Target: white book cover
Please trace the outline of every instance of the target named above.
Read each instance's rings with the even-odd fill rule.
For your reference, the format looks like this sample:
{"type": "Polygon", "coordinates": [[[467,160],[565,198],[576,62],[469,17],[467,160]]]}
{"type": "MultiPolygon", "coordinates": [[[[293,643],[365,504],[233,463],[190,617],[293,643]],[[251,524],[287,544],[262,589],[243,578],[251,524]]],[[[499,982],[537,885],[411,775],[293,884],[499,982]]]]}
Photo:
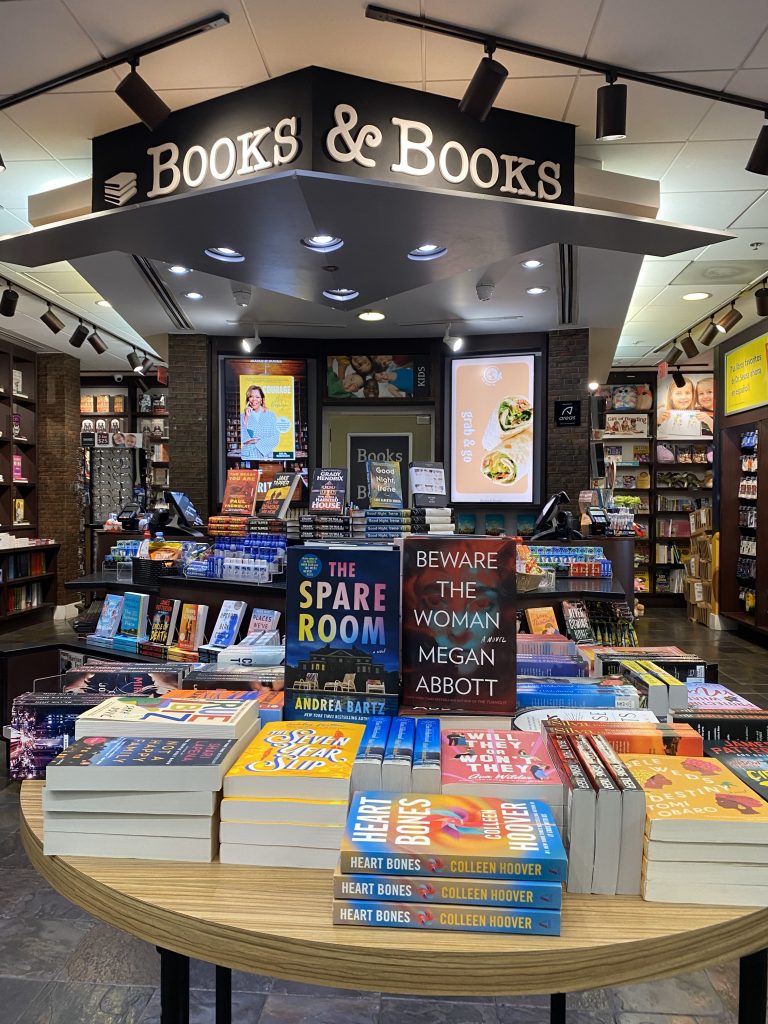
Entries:
{"type": "Polygon", "coordinates": [[[235,643],[247,607],[245,601],[225,600],[222,604],[211,635],[209,646],[225,648],[235,643]]]}
{"type": "Polygon", "coordinates": [[[256,701],[226,700],[172,699],[168,697],[145,697],[119,696],[110,698],[82,713],[75,722],[75,739],[81,739],[87,736],[105,736],[160,737],[180,734],[192,737],[218,739],[238,739],[246,735],[254,735],[259,725],[258,706],[256,701]]]}

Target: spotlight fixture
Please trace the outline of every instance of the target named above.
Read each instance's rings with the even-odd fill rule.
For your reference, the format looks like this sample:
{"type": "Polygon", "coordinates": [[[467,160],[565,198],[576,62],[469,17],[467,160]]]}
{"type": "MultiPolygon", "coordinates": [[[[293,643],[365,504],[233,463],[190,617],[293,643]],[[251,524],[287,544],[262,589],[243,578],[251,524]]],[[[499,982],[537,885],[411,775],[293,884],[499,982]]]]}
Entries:
{"type": "Polygon", "coordinates": [[[761,317],[768,316],[768,288],[766,288],[766,281],[764,280],[760,288],[755,291],[754,295],[757,315],[761,317]]]}
{"type": "Polygon", "coordinates": [[[717,330],[721,333],[725,334],[730,330],[742,319],[742,315],[735,305],[735,301],[731,303],[731,307],[715,324],[717,330]]]}
{"type": "Polygon", "coordinates": [[[681,371],[678,369],[671,374],[672,378],[675,385],[678,389],[685,387],[687,382],[685,377],[681,371]]]}
{"type": "Polygon", "coordinates": [[[41,316],[40,319],[51,332],[55,334],[60,332],[64,327],[64,323],[53,311],[49,303],[47,309],[41,316]]]}
{"type": "Polygon", "coordinates": [[[213,247],[204,249],[205,254],[211,258],[224,262],[238,263],[245,261],[245,256],[234,249],[229,247],[213,247]]]}
{"type": "Polygon", "coordinates": [[[407,255],[409,260],[416,261],[430,261],[441,257],[447,253],[447,247],[432,243],[428,243],[419,246],[409,251],[407,255]]]}
{"type": "Polygon", "coordinates": [[[6,170],[6,166],[3,160],[2,155],[0,155],[0,173],[1,173],[6,170]]]}
{"type": "Polygon", "coordinates": [[[683,300],[688,301],[697,301],[706,299],[712,297],[710,293],[703,291],[699,291],[697,292],[693,292],[687,293],[682,296],[683,300]]]}
{"type": "Polygon", "coordinates": [[[257,328],[254,328],[253,337],[245,337],[241,338],[241,345],[244,351],[250,354],[261,346],[262,342],[257,328]]]}
{"type": "Polygon", "coordinates": [[[107,351],[108,346],[95,329],[88,338],[89,343],[98,355],[102,355],[107,351]]]}
{"type": "Polygon", "coordinates": [[[442,341],[452,352],[456,352],[460,351],[464,344],[464,338],[460,336],[452,336],[450,332],[450,324],[446,328],[442,341]]]}
{"type": "Polygon", "coordinates": [[[360,294],[357,290],[350,288],[335,288],[324,290],[322,293],[324,297],[332,301],[347,302],[357,298],[360,294]]]}
{"type": "Polygon", "coordinates": [[[245,337],[241,338],[241,346],[243,350],[247,353],[251,353],[253,350],[253,346],[252,339],[245,337]]]}
{"type": "Polygon", "coordinates": [[[19,293],[6,281],[6,288],[3,292],[0,298],[0,314],[9,318],[14,316],[19,298],[19,293]]]}
{"type": "Polygon", "coordinates": [[[358,318],[364,321],[371,322],[380,321],[385,319],[385,314],[380,311],[369,309],[367,309],[358,314],[358,318]]]}
{"type": "Polygon", "coordinates": [[[686,357],[693,358],[698,354],[698,350],[690,332],[690,330],[687,335],[680,340],[680,345],[686,357]]]}
{"type": "Polygon", "coordinates": [[[705,347],[710,346],[712,342],[716,339],[719,333],[713,317],[712,317],[699,338],[699,344],[705,347]]]}
{"type": "Polygon", "coordinates": [[[149,392],[150,390],[149,384],[145,381],[143,377],[139,375],[135,378],[135,382],[138,388],[141,392],[145,394],[149,392]]]}
{"type": "Polygon", "coordinates": [[[589,391],[594,392],[598,390],[600,386],[598,381],[590,381],[588,384],[589,391]]]}
{"type": "Polygon", "coordinates": [[[543,265],[543,261],[536,259],[531,258],[521,261],[521,265],[524,269],[531,270],[540,269],[543,265]]]}
{"type": "Polygon", "coordinates": [[[763,124],[760,131],[746,166],[746,170],[758,174],[764,175],[768,174],[768,124],[763,124]]]}
{"type": "Polygon", "coordinates": [[[76,348],[80,348],[87,337],[89,333],[89,328],[79,321],[78,325],[74,330],[69,339],[69,344],[76,348]]]}
{"type": "Polygon", "coordinates": [[[131,71],[119,84],[115,90],[117,95],[145,125],[152,132],[165,122],[172,111],[142,78],[138,73],[137,69],[139,62],[136,58],[131,63],[131,71]]]}
{"type": "Polygon", "coordinates": [[[141,366],[141,373],[146,374],[152,370],[154,365],[152,360],[147,354],[142,361],[141,366]]]}
{"type": "Polygon", "coordinates": [[[506,67],[492,58],[496,47],[492,39],[485,42],[485,56],[481,60],[459,104],[459,111],[481,122],[485,121],[508,75],[506,67]]]}
{"type": "Polygon", "coordinates": [[[678,362],[681,358],[683,354],[681,349],[677,347],[677,343],[673,343],[671,348],[667,354],[664,361],[669,364],[678,362]]]}
{"type": "Polygon", "coordinates": [[[616,84],[616,76],[609,73],[606,77],[607,84],[599,88],[597,92],[596,123],[596,131],[595,136],[597,141],[614,141],[626,138],[626,122],[627,86],[623,84],[616,84]]]}
{"type": "Polygon", "coordinates": [[[300,241],[303,246],[314,252],[323,253],[328,253],[336,250],[342,247],[344,243],[341,238],[325,233],[321,233],[303,238],[300,241]]]}
{"type": "Polygon", "coordinates": [[[190,273],[190,269],[182,265],[175,264],[169,266],[169,271],[176,275],[184,275],[190,273]]]}
{"type": "Polygon", "coordinates": [[[128,354],[127,361],[132,371],[136,372],[138,374],[143,374],[142,365],[142,359],[133,348],[128,354]]]}

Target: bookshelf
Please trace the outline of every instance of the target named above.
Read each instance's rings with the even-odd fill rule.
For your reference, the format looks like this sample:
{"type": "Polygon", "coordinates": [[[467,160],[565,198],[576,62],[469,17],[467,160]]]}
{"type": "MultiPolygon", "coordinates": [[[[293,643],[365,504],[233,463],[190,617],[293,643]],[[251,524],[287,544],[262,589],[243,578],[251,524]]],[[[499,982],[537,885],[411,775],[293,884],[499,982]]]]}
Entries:
{"type": "Polygon", "coordinates": [[[22,625],[48,617],[56,604],[56,566],[59,544],[44,545],[28,545],[0,549],[0,633],[15,629],[22,625]]]}
{"type": "Polygon", "coordinates": [[[38,530],[37,473],[37,448],[36,355],[0,337],[0,531],[28,537],[36,536],[38,530]]]}

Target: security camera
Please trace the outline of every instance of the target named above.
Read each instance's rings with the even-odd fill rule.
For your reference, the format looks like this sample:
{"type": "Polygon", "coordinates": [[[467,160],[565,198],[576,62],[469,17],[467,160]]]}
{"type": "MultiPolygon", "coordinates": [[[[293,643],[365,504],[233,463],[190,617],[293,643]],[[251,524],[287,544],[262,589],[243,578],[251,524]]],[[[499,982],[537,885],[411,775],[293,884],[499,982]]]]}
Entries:
{"type": "Polygon", "coordinates": [[[123,375],[121,374],[114,374],[113,378],[116,384],[117,383],[121,383],[123,380],[123,375]]]}
{"type": "Polygon", "coordinates": [[[242,308],[247,308],[250,303],[252,293],[250,287],[242,285],[239,286],[233,285],[232,292],[235,303],[242,308]]]}
{"type": "Polygon", "coordinates": [[[489,301],[494,293],[495,285],[493,282],[479,281],[476,285],[477,298],[481,301],[489,301]]]}

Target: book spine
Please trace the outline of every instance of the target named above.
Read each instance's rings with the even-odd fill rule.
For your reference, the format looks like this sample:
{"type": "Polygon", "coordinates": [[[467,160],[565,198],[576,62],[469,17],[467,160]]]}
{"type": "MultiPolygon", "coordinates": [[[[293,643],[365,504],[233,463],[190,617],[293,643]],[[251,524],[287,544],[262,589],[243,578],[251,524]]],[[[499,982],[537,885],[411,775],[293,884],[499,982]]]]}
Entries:
{"type": "Polygon", "coordinates": [[[356,761],[376,762],[380,764],[383,758],[392,721],[390,716],[369,717],[357,755],[356,761]]]}
{"type": "Polygon", "coordinates": [[[333,924],[365,925],[373,927],[391,927],[412,929],[560,935],[560,915],[559,911],[537,910],[511,910],[507,908],[461,907],[437,904],[419,904],[365,901],[334,900],[333,924]]]}
{"type": "Polygon", "coordinates": [[[338,873],[334,875],[334,899],[412,902],[497,906],[518,906],[528,909],[560,910],[562,902],[562,888],[560,884],[545,882],[484,881],[479,879],[398,877],[367,875],[345,875],[338,873]]]}
{"type": "Polygon", "coordinates": [[[440,722],[438,718],[421,718],[416,720],[415,739],[413,753],[413,766],[428,767],[435,766],[439,772],[441,761],[441,737],[440,722]]]}
{"type": "Polygon", "coordinates": [[[339,868],[342,874],[374,874],[392,876],[410,875],[436,877],[458,877],[530,881],[556,883],[565,881],[565,864],[552,861],[546,857],[526,856],[511,857],[507,859],[486,855],[476,856],[459,854],[457,858],[444,858],[410,850],[403,853],[348,850],[341,849],[339,868]]]}
{"type": "Polygon", "coordinates": [[[517,710],[538,707],[597,708],[620,709],[636,709],[639,705],[639,701],[624,693],[611,692],[610,688],[603,687],[593,693],[585,692],[569,692],[553,686],[546,686],[535,689],[519,687],[517,693],[517,710]]]}
{"type": "Polygon", "coordinates": [[[407,762],[410,766],[413,762],[415,738],[415,719],[408,717],[396,717],[393,721],[390,730],[384,755],[384,765],[388,762],[407,762]]]}
{"type": "Polygon", "coordinates": [[[548,751],[563,782],[572,790],[593,791],[593,787],[569,742],[567,731],[548,730],[546,734],[546,742],[548,751]]]}
{"type": "Polygon", "coordinates": [[[747,712],[730,714],[713,712],[688,711],[672,712],[673,721],[691,725],[700,735],[705,743],[722,743],[726,741],[768,741],[768,712],[757,714],[747,712]]]}

